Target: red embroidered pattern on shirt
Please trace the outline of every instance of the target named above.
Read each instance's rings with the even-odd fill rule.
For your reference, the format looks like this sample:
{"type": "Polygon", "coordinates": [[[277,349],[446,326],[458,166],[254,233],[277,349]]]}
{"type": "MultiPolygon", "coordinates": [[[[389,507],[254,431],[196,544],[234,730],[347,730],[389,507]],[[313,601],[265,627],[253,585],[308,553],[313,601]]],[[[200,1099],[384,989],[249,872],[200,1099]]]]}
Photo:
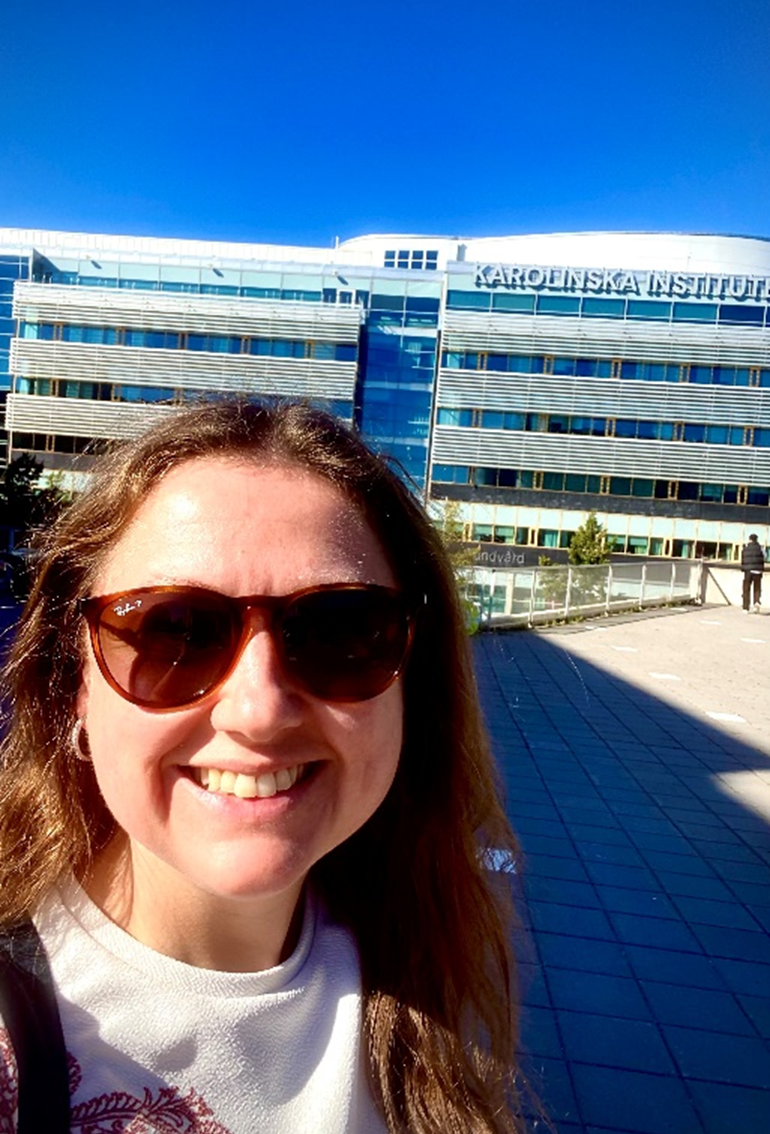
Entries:
{"type": "MultiPolygon", "coordinates": [[[[71,1107],[71,1131],[83,1134],[230,1134],[229,1130],[217,1121],[205,1100],[191,1088],[184,1096],[174,1087],[161,1087],[155,1090],[144,1088],[142,1098],[124,1091],[104,1094],[71,1107]]],[[[71,1090],[75,1091],[82,1078],[78,1061],[69,1055],[71,1090]]]]}
{"type": "Polygon", "coordinates": [[[14,1134],[16,1114],[18,1103],[18,1074],[15,1056],[7,1029],[3,1028],[0,1031],[0,1134],[14,1134]]]}
{"type": "MultiPolygon", "coordinates": [[[[203,1098],[192,1089],[182,1096],[176,1087],[161,1087],[155,1090],[145,1088],[141,1097],[123,1091],[104,1094],[73,1106],[71,1110],[71,1131],[81,1134],[230,1134],[229,1130],[215,1119],[212,1111],[203,1098]]],[[[15,1134],[18,1099],[18,1075],[15,1057],[7,1029],[0,1029],[0,1134],[15,1134]]],[[[68,1052],[69,1081],[71,1097],[82,1083],[82,1073],[78,1061],[68,1052]]]]}

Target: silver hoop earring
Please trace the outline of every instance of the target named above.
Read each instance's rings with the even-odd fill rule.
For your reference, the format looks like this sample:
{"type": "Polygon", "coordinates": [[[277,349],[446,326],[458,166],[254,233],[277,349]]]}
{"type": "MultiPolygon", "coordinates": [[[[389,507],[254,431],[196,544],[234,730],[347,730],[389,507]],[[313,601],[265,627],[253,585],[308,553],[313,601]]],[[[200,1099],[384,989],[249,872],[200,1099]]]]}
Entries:
{"type": "Polygon", "coordinates": [[[83,718],[77,718],[71,732],[70,740],[71,746],[77,758],[83,761],[90,762],[91,755],[83,718]]]}

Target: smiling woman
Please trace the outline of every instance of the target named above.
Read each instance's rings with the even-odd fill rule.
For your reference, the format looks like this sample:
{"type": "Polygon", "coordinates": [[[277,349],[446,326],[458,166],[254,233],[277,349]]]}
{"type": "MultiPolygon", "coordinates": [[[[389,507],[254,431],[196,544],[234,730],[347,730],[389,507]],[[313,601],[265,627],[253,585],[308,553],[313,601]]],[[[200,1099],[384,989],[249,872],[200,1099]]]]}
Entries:
{"type": "MultiPolygon", "coordinates": [[[[487,866],[516,852],[500,803],[479,712],[451,569],[423,511],[395,475],[336,420],[304,405],[219,402],[182,413],[106,458],[91,487],[46,535],[37,580],[18,632],[6,680],[14,717],[4,746],[0,812],[0,919],[16,943],[37,934],[48,960],[69,1061],[69,1125],[128,1132],[134,1125],[206,1133],[501,1134],[522,1129],[514,1063],[515,1024],[507,889],[487,866]]],[[[28,1130],[47,1066],[30,1066],[6,977],[0,990],[0,1115],[9,1129],[28,1130]]]]}

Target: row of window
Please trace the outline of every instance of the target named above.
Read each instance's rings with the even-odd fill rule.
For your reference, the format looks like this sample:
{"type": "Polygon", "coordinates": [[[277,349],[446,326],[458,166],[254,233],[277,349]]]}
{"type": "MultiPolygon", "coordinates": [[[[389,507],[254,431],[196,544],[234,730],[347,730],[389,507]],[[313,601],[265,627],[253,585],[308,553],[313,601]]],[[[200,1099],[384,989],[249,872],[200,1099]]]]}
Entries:
{"type": "Polygon", "coordinates": [[[672,441],[770,448],[770,428],[734,425],[723,425],[578,416],[573,415],[527,413],[523,412],[440,408],[437,412],[437,425],[572,435],[612,437],[623,439],[672,441]]]}
{"type": "Polygon", "coordinates": [[[357,344],[256,338],[251,337],[206,335],[189,332],[152,331],[138,329],[83,326],[67,324],[46,324],[22,323],[20,330],[22,338],[49,341],[58,341],[105,345],[120,345],[158,349],[170,349],[232,354],[265,355],[279,357],[310,358],[334,361],[356,361],[358,352],[357,344]]]}
{"type": "MultiPolygon", "coordinates": [[[[730,543],[709,542],[656,537],[611,535],[612,552],[629,554],[683,558],[700,558],[717,559],[729,561],[738,557],[740,548],[730,543]]],[[[467,524],[463,534],[466,539],[475,542],[567,549],[575,533],[567,530],[541,529],[501,525],[467,524]]]]}
{"type": "Polygon", "coordinates": [[[612,360],[541,355],[536,356],[472,351],[443,351],[442,366],[449,369],[477,370],[572,377],[589,377],[709,385],[757,387],[770,388],[770,369],[731,366],[648,362],[616,359],[612,360]]]}
{"type": "Polygon", "coordinates": [[[346,305],[359,304],[364,307],[368,306],[369,291],[330,287],[318,289],[285,288],[278,286],[245,286],[229,284],[216,284],[186,281],[97,276],[90,276],[74,271],[39,269],[33,275],[34,282],[70,286],[80,286],[130,290],[154,291],[200,295],[310,302],[320,302],[346,305]]]}
{"type": "Polygon", "coordinates": [[[396,250],[385,250],[384,259],[384,267],[415,270],[437,270],[438,264],[438,252],[434,250],[412,250],[408,249],[396,250]]]}
{"type": "MultiPolygon", "coordinates": [[[[39,396],[139,404],[158,403],[176,405],[201,400],[201,391],[186,388],[138,385],[126,385],[62,379],[16,378],[15,393],[39,396]]],[[[340,399],[319,400],[318,404],[331,413],[348,421],[352,420],[353,406],[352,400],[340,399]]]]}
{"type": "Polygon", "coordinates": [[[742,485],[731,485],[602,475],[477,467],[461,465],[434,464],[432,468],[432,482],[459,484],[488,488],[516,488],[546,491],[686,501],[694,502],[767,506],[770,502],[770,486],[766,488],[742,485]]]}
{"type": "Polygon", "coordinates": [[[760,327],[765,325],[768,308],[764,306],[726,303],[673,302],[658,300],[519,294],[500,292],[448,290],[447,308],[456,310],[495,311],[524,314],[568,316],[673,322],[717,323],[730,325],[760,327]]]}

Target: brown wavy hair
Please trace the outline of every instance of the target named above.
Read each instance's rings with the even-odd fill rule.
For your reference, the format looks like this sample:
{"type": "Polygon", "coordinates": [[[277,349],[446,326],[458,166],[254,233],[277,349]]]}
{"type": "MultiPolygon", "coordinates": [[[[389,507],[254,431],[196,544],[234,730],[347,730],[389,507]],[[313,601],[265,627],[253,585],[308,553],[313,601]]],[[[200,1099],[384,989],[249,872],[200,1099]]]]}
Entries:
{"type": "Polygon", "coordinates": [[[5,676],[5,702],[11,706],[10,723],[2,749],[3,774],[0,784],[0,922],[10,925],[29,914],[58,880],[72,871],[82,877],[114,832],[114,821],[103,802],[90,765],[76,759],[70,741],[86,640],[76,600],[89,594],[100,565],[147,496],[170,469],[203,456],[223,456],[300,466],[334,483],[360,507],[381,542],[401,588],[425,599],[404,681],[405,739],[394,783],[384,802],[363,827],[314,866],[310,877],[335,917],[352,929],[360,949],[371,1088],[392,1134],[509,1134],[523,1130],[513,1053],[516,1039],[510,909],[505,876],[489,870],[489,851],[517,853],[503,810],[480,711],[453,573],[438,535],[415,498],[384,460],[372,454],[355,434],[331,416],[300,402],[260,403],[226,400],[183,410],[103,458],[89,486],[38,541],[39,563],[31,595],[18,627],[5,676]]]}

